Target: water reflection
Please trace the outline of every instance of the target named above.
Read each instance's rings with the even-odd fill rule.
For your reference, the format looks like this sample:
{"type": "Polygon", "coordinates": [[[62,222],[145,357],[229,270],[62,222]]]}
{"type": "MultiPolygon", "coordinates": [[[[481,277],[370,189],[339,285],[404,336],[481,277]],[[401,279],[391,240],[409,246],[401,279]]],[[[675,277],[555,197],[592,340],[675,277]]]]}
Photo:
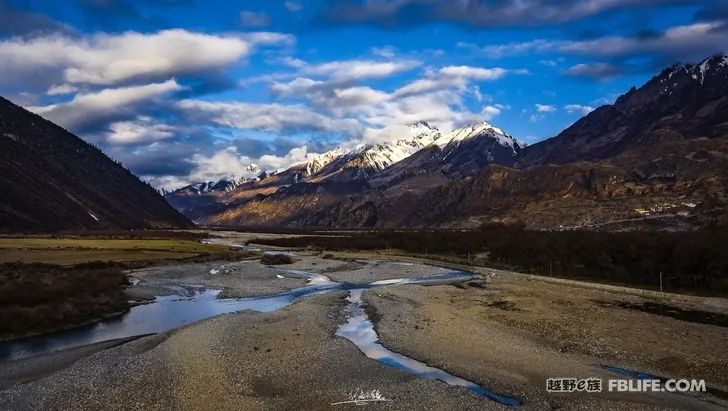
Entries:
{"type": "Polygon", "coordinates": [[[387,349],[378,342],[378,336],[363,307],[362,297],[362,289],[351,290],[348,298],[349,304],[346,309],[348,321],[337,329],[336,334],[353,342],[366,356],[389,366],[400,369],[420,377],[444,382],[450,385],[463,386],[481,395],[485,396],[502,404],[513,406],[519,406],[521,402],[516,399],[500,395],[486,389],[474,383],[448,373],[440,369],[432,367],[413,359],[387,349]]]}
{"type": "Polygon", "coordinates": [[[294,289],[288,292],[262,297],[217,299],[220,290],[210,289],[195,285],[172,285],[165,287],[172,290],[175,294],[155,297],[154,302],[133,307],[123,316],[91,325],[39,336],[25,338],[0,343],[0,360],[14,360],[93,343],[104,341],[167,331],[179,327],[213,316],[245,310],[260,312],[271,312],[281,309],[306,296],[328,292],[342,287],[342,284],[324,280],[317,275],[312,275],[312,279],[307,286],[294,289]]]}

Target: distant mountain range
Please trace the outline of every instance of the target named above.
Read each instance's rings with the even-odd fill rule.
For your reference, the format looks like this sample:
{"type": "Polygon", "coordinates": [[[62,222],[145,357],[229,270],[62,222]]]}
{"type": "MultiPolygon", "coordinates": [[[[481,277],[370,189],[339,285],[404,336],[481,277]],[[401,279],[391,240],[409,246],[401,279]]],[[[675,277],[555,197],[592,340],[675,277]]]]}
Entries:
{"type": "Polygon", "coordinates": [[[250,180],[223,181],[203,184],[207,191],[198,189],[199,184],[187,186],[166,195],[168,201],[188,216],[203,224],[251,226],[272,225],[299,225],[305,216],[314,213],[347,197],[364,195],[373,189],[380,190],[419,180],[422,175],[428,179],[426,186],[433,187],[445,180],[461,178],[474,174],[484,166],[491,163],[511,164],[525,145],[501,130],[485,122],[471,125],[444,133],[424,122],[409,124],[408,132],[389,143],[362,145],[350,150],[336,149],[314,157],[289,169],[250,180]]]}
{"type": "Polygon", "coordinates": [[[96,230],[190,228],[194,226],[190,221],[170,206],[154,188],[142,182],[130,172],[109,158],[96,148],[58,126],[0,97],[0,232],[48,232],[64,230],[96,230]]]}
{"type": "Polygon", "coordinates": [[[239,226],[288,226],[358,228],[401,227],[438,227],[471,228],[490,222],[518,222],[537,229],[595,228],[616,230],[641,228],[686,229],[728,222],[728,56],[718,55],[694,65],[672,65],[638,89],[634,87],[611,104],[599,107],[553,138],[528,146],[485,121],[443,133],[423,122],[411,124],[408,134],[392,139],[394,143],[362,146],[352,150],[336,149],[284,171],[245,181],[208,183],[203,190],[189,186],[166,195],[167,200],[186,215],[201,224],[239,226]]]}

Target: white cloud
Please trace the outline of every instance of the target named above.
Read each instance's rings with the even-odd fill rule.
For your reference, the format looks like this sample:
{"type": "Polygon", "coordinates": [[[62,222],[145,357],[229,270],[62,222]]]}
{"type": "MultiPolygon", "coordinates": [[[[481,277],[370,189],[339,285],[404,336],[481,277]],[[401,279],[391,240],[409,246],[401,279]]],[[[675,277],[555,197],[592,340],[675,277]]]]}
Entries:
{"type": "MultiPolygon", "coordinates": [[[[506,56],[521,54],[532,52],[541,52],[556,49],[559,45],[568,43],[564,41],[537,39],[524,42],[517,42],[486,46],[479,49],[485,56],[492,58],[500,58],[506,56]]],[[[468,45],[468,47],[477,49],[477,46],[473,45],[468,45]]]]}
{"type": "Polygon", "coordinates": [[[295,68],[299,68],[299,69],[306,66],[307,64],[306,62],[300,59],[289,56],[284,56],[279,60],[282,64],[295,68]]]}
{"type": "Polygon", "coordinates": [[[150,33],[126,32],[119,34],[98,34],[81,37],[72,37],[65,35],[51,35],[27,39],[13,38],[0,41],[0,59],[3,63],[3,76],[0,83],[12,83],[24,78],[28,84],[34,81],[56,83],[109,85],[141,78],[168,78],[180,74],[202,73],[228,66],[248,56],[256,45],[289,42],[292,37],[276,33],[253,33],[245,35],[211,35],[176,29],[150,33]]]}
{"type": "Polygon", "coordinates": [[[303,6],[302,5],[299,1],[295,0],[288,0],[284,2],[284,5],[288,11],[295,12],[302,10],[303,6]]]}
{"type": "Polygon", "coordinates": [[[357,60],[341,60],[303,67],[301,73],[309,75],[315,75],[326,76],[333,80],[358,80],[370,78],[377,78],[386,77],[413,69],[422,63],[415,60],[389,61],[357,60]]]}
{"type": "Polygon", "coordinates": [[[448,129],[467,122],[482,120],[485,115],[471,112],[463,108],[462,96],[456,91],[450,90],[441,90],[432,92],[395,98],[376,105],[359,108],[359,115],[363,122],[370,126],[365,130],[362,143],[376,143],[390,141],[398,137],[384,132],[389,127],[406,124],[418,121],[426,121],[432,125],[442,129],[448,129]]]}
{"type": "Polygon", "coordinates": [[[121,113],[125,110],[140,103],[161,95],[183,89],[175,80],[168,80],[162,83],[154,83],[145,85],[102,90],[97,92],[82,94],[76,94],[72,100],[67,102],[45,106],[28,107],[28,109],[48,119],[69,129],[75,129],[102,119],[108,118],[121,113]]]}
{"type": "Polygon", "coordinates": [[[686,51],[691,48],[698,48],[702,56],[706,48],[714,52],[717,45],[722,50],[728,50],[728,45],[725,40],[725,30],[720,30],[722,23],[712,22],[670,27],[659,35],[644,37],[631,37],[613,36],[598,38],[593,40],[569,42],[559,47],[563,51],[581,54],[607,56],[618,55],[625,55],[643,52],[673,52],[681,50],[686,51]]]}
{"type": "Polygon", "coordinates": [[[238,37],[254,46],[277,45],[284,45],[288,46],[295,43],[296,39],[294,35],[275,32],[263,31],[259,31],[255,32],[242,33],[238,37]]]}
{"type": "Polygon", "coordinates": [[[392,59],[396,57],[396,51],[394,47],[390,45],[382,47],[375,47],[371,48],[371,52],[373,55],[388,59],[392,59]]]}
{"type": "Polygon", "coordinates": [[[325,116],[301,105],[263,104],[236,102],[211,102],[199,100],[182,100],[175,105],[184,112],[191,121],[206,121],[222,126],[243,129],[251,129],[285,134],[306,131],[323,131],[353,135],[357,133],[360,126],[356,121],[347,119],[337,119],[325,116]]]}
{"type": "Polygon", "coordinates": [[[196,165],[189,176],[190,181],[211,181],[218,180],[222,178],[239,177],[245,174],[247,165],[250,164],[250,159],[239,155],[235,147],[232,146],[225,149],[217,151],[210,157],[200,154],[194,154],[190,160],[196,165]]]}
{"type": "Polygon", "coordinates": [[[364,105],[378,104],[391,98],[387,93],[364,86],[355,86],[341,85],[335,82],[330,82],[320,81],[299,77],[287,83],[273,83],[271,86],[271,92],[278,98],[293,97],[300,98],[304,98],[310,101],[315,105],[336,113],[342,115],[347,112],[353,107],[364,105]]]}
{"type": "Polygon", "coordinates": [[[389,99],[389,94],[367,87],[362,86],[358,87],[352,87],[333,90],[338,104],[341,104],[347,107],[364,105],[377,104],[385,101],[389,99]]]}
{"type": "Polygon", "coordinates": [[[147,143],[172,138],[175,134],[175,129],[170,125],[156,122],[151,118],[146,116],[142,116],[135,120],[115,122],[110,124],[108,133],[106,137],[108,142],[119,145],[147,143]]]}
{"type": "Polygon", "coordinates": [[[558,66],[558,62],[556,60],[550,59],[541,59],[543,60],[539,60],[539,64],[550,67],[554,67],[558,66]]]}
{"type": "Polygon", "coordinates": [[[485,106],[481,112],[485,120],[490,120],[502,113],[501,112],[501,110],[502,106],[492,105],[487,105],[489,106],[485,106]]]}
{"type": "Polygon", "coordinates": [[[466,66],[446,66],[439,70],[440,74],[447,77],[460,78],[465,78],[473,80],[494,80],[502,78],[506,74],[506,70],[499,68],[486,68],[466,66]]]}
{"type": "Polygon", "coordinates": [[[556,111],[555,107],[551,105],[541,104],[535,104],[536,111],[540,113],[551,113],[556,111]]]}
{"type": "Polygon", "coordinates": [[[271,23],[271,19],[269,15],[263,12],[245,11],[240,11],[240,20],[241,24],[245,26],[256,27],[263,27],[267,26],[271,23]]]}
{"type": "Polygon", "coordinates": [[[461,47],[475,48],[486,56],[496,58],[504,56],[538,52],[559,52],[593,56],[625,56],[649,53],[656,53],[667,58],[684,60],[689,59],[703,58],[707,55],[719,51],[728,51],[728,44],[725,40],[726,36],[726,28],[722,22],[704,22],[670,27],[663,31],[651,36],[628,37],[624,36],[607,36],[589,40],[555,40],[539,39],[523,42],[517,42],[495,45],[491,45],[480,48],[470,44],[461,44],[461,47]]]}
{"type": "Polygon", "coordinates": [[[217,151],[209,156],[197,153],[192,156],[191,161],[195,166],[187,178],[186,182],[216,181],[222,178],[256,177],[260,172],[259,170],[268,171],[285,169],[294,164],[305,161],[314,154],[309,153],[306,145],[292,148],[285,156],[265,155],[255,158],[240,154],[234,145],[217,151]],[[252,164],[258,165],[258,169],[252,171],[249,167],[252,164]]]}
{"type": "Polygon", "coordinates": [[[585,115],[589,113],[594,110],[594,108],[590,106],[575,104],[564,105],[564,110],[571,114],[577,113],[583,115],[585,115]]]}
{"type": "Polygon", "coordinates": [[[304,146],[292,148],[285,156],[265,155],[258,158],[256,162],[262,170],[279,170],[288,168],[292,165],[306,161],[311,156],[315,154],[309,153],[306,145],[302,145],[304,146]]]}
{"type": "Polygon", "coordinates": [[[69,94],[77,92],[78,88],[74,86],[67,84],[63,84],[59,85],[53,85],[47,90],[46,94],[50,96],[69,94]]]}
{"type": "Polygon", "coordinates": [[[398,89],[394,94],[398,96],[405,96],[425,93],[450,88],[464,89],[470,81],[490,81],[499,79],[506,75],[507,70],[500,68],[486,68],[466,66],[447,66],[435,71],[427,74],[424,78],[416,80],[398,89]]]}

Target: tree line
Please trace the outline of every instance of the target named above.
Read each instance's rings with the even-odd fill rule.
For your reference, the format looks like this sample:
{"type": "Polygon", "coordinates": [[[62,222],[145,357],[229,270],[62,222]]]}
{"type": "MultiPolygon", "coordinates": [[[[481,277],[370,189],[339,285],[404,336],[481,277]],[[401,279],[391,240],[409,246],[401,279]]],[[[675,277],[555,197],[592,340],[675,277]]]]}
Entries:
{"type": "Polygon", "coordinates": [[[572,231],[543,231],[527,230],[520,226],[485,225],[476,230],[371,231],[338,236],[334,233],[318,236],[269,239],[255,239],[255,243],[292,247],[304,247],[311,246],[327,250],[401,250],[413,254],[452,256],[470,260],[475,256],[481,256],[475,261],[496,267],[513,269],[524,272],[631,285],[659,289],[661,276],[664,291],[728,294],[728,253],[725,248],[728,243],[728,231],[716,229],[689,232],[634,232],[572,231]]]}

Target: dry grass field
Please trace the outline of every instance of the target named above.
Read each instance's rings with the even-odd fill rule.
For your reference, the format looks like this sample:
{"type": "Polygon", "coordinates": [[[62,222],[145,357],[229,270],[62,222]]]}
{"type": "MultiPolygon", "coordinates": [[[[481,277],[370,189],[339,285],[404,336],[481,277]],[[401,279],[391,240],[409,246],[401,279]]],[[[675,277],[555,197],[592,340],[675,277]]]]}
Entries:
{"type": "Polygon", "coordinates": [[[0,263],[15,262],[38,262],[63,265],[70,265],[93,261],[127,262],[136,261],[150,261],[180,259],[209,255],[224,254],[229,251],[229,246],[204,244],[192,239],[127,239],[105,238],[55,238],[33,237],[9,238],[0,238],[0,263]]]}

